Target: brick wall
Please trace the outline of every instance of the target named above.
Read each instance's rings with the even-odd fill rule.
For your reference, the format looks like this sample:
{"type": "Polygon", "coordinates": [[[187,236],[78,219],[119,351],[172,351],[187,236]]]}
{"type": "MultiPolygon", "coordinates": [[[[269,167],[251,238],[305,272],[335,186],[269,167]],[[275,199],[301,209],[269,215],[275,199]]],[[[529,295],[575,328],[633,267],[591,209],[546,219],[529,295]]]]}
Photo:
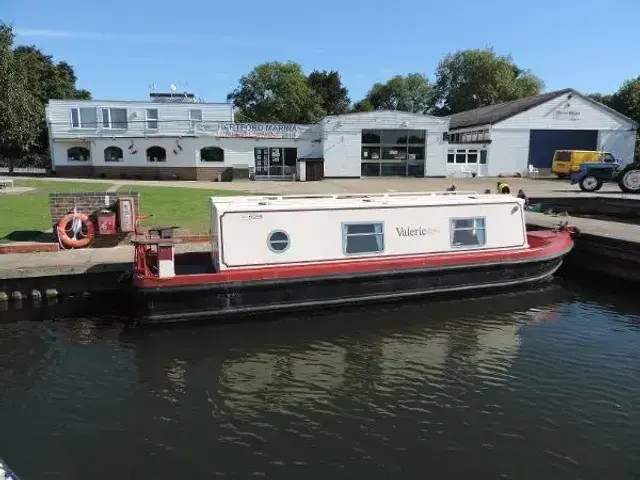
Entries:
{"type": "Polygon", "coordinates": [[[73,166],[56,166],[55,175],[67,177],[72,178],[91,178],[93,175],[93,167],[89,165],[75,165],[73,166]]]}
{"type": "MultiPolygon", "coordinates": [[[[133,197],[135,202],[135,211],[139,213],[140,195],[136,192],[88,192],[86,193],[53,193],[49,194],[49,198],[51,221],[54,233],[56,230],[56,225],[62,217],[73,211],[75,205],[78,212],[85,213],[91,217],[97,230],[96,214],[103,209],[110,209],[117,212],[117,199],[120,197],[133,197]],[[109,205],[105,205],[105,196],[108,196],[109,205]]],[[[123,240],[127,236],[122,234],[109,238],[107,237],[99,238],[96,231],[96,238],[94,242],[94,246],[109,246],[117,243],[123,240]]]]}
{"type": "MultiPolygon", "coordinates": [[[[75,166],[56,166],[56,175],[61,177],[78,178],[93,178],[151,180],[224,181],[232,181],[234,177],[234,169],[230,167],[175,167],[163,166],[159,167],[151,166],[126,166],[122,165],[100,166],[73,165],[75,166]]],[[[243,171],[237,170],[241,178],[247,178],[243,171]]]]}

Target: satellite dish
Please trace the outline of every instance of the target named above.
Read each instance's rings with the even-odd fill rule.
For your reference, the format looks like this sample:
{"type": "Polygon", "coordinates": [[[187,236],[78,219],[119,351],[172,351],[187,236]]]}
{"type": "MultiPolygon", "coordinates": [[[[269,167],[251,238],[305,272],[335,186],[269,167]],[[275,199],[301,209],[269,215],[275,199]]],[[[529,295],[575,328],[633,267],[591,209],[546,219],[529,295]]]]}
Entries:
{"type": "Polygon", "coordinates": [[[177,86],[175,84],[171,84],[170,87],[170,89],[172,92],[177,90],[177,86]]]}

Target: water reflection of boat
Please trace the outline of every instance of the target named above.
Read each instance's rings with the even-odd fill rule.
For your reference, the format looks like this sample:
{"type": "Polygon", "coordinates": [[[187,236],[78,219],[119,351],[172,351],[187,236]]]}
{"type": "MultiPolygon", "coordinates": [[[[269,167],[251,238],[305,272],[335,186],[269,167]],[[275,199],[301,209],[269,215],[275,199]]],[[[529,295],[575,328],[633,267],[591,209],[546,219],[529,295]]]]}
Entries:
{"type": "MultiPolygon", "coordinates": [[[[413,381],[438,383],[441,379],[440,372],[447,368],[475,368],[479,377],[496,378],[495,372],[507,369],[517,354],[519,343],[519,326],[530,321],[528,312],[535,310],[558,310],[573,297],[570,292],[558,285],[551,284],[544,288],[476,299],[409,304],[376,309],[375,311],[355,310],[336,313],[330,321],[323,321],[315,314],[317,321],[305,321],[288,315],[277,322],[258,322],[144,331],[128,331],[126,342],[134,342],[141,369],[164,369],[164,389],[171,384],[169,377],[177,358],[185,368],[185,381],[201,372],[207,372],[208,391],[231,410],[248,414],[260,403],[261,409],[291,407],[308,402],[320,402],[335,394],[360,395],[367,389],[413,381]]],[[[159,375],[143,375],[144,376],[158,382],[159,375]]]]}

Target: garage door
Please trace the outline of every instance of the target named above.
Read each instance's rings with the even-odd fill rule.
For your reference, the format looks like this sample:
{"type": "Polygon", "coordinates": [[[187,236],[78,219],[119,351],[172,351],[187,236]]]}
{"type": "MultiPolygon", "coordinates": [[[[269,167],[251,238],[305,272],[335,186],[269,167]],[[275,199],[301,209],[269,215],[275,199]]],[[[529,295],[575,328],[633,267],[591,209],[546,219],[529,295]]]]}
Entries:
{"type": "Polygon", "coordinates": [[[529,164],[539,168],[551,168],[552,160],[555,150],[569,149],[570,150],[597,150],[598,130],[530,130],[529,158],[529,164]]]}

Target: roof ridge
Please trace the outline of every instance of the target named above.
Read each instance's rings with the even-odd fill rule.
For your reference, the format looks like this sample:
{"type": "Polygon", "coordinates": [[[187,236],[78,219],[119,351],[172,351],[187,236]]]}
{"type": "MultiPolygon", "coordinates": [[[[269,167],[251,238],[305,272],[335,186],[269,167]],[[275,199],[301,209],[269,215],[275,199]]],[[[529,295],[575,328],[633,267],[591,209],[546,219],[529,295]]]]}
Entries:
{"type": "Polygon", "coordinates": [[[527,100],[531,100],[538,99],[542,97],[554,97],[574,90],[570,88],[566,88],[535,95],[533,95],[512,100],[483,106],[449,115],[451,117],[468,113],[475,112],[479,110],[495,107],[502,106],[507,106],[514,103],[523,101],[527,100]]]}
{"type": "Polygon", "coordinates": [[[574,89],[568,88],[552,91],[533,96],[525,97],[506,102],[498,103],[450,115],[450,128],[455,129],[496,123],[540,105],[560,96],[571,92],[578,93],[574,89]]]}

